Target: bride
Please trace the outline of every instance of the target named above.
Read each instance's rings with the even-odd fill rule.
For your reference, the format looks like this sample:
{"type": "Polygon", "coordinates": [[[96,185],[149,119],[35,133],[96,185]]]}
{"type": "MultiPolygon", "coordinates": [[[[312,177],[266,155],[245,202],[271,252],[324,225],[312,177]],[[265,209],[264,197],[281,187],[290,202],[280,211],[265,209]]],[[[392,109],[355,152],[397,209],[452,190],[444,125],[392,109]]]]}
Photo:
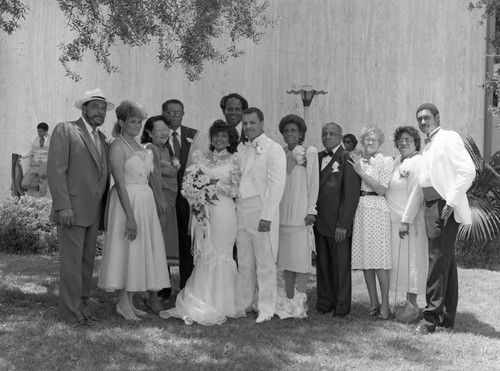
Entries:
{"type": "Polygon", "coordinates": [[[192,221],[191,234],[193,238],[193,252],[195,267],[183,290],[178,294],[174,308],[160,312],[160,317],[165,318],[174,317],[183,319],[188,326],[194,322],[207,326],[224,324],[227,317],[243,317],[245,313],[238,313],[235,308],[235,284],[237,268],[232,256],[237,227],[234,200],[237,195],[240,171],[238,158],[235,152],[238,140],[238,135],[235,129],[229,126],[222,120],[216,120],[210,128],[210,150],[204,154],[197,150],[193,155],[193,164],[187,169],[183,184],[183,194],[189,201],[192,213],[192,221]]]}

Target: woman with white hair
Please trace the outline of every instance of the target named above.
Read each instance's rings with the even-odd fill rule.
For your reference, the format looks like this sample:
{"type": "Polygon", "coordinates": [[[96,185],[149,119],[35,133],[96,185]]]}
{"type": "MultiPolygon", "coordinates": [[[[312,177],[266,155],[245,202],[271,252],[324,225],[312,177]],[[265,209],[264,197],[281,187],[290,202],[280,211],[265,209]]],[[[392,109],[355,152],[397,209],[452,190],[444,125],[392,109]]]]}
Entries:
{"type": "Polygon", "coordinates": [[[379,149],[384,141],[384,134],[377,126],[364,127],[359,138],[363,148],[363,155],[351,154],[353,168],[362,180],[360,199],[354,221],[352,244],[352,269],[362,269],[367,287],[371,303],[368,315],[382,319],[390,319],[389,294],[389,274],[392,264],[390,209],[384,196],[387,190],[393,169],[393,159],[380,153],[379,149]],[[377,277],[379,282],[381,293],[381,304],[379,301],[376,284],[377,277]]]}

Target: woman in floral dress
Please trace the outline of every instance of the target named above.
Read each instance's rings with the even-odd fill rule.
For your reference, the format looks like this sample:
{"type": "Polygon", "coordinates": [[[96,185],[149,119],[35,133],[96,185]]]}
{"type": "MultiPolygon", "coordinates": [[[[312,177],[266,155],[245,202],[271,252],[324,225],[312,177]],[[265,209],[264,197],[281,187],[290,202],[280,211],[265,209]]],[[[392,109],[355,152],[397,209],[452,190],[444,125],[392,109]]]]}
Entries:
{"type": "Polygon", "coordinates": [[[302,318],[307,317],[306,291],[311,265],[311,255],[314,238],[312,228],[315,221],[319,182],[318,154],[315,147],[303,145],[307,128],[303,119],[296,115],[291,114],[282,118],[279,124],[279,129],[286,144],[284,148],[287,160],[287,173],[284,193],[280,205],[280,223],[278,256],[277,261],[279,270],[284,270],[286,297],[281,293],[279,294],[277,314],[282,318],[287,316],[302,318]],[[291,300],[283,300],[287,298],[291,300]]]}
{"type": "Polygon", "coordinates": [[[353,168],[362,179],[361,194],[354,221],[352,244],[352,270],[361,269],[362,268],[371,303],[368,315],[386,319],[390,318],[389,295],[389,274],[392,264],[390,210],[385,196],[393,169],[393,158],[380,154],[379,149],[384,141],[384,134],[378,127],[370,126],[363,129],[360,138],[364,151],[363,156],[351,154],[353,168]],[[376,284],[377,277],[380,285],[382,303],[379,302],[376,284]]]}
{"type": "Polygon", "coordinates": [[[242,317],[246,313],[238,313],[235,308],[235,289],[237,268],[233,256],[233,247],[235,242],[237,226],[234,200],[237,196],[240,170],[237,154],[235,154],[238,138],[236,130],[221,120],[217,120],[210,128],[210,151],[205,156],[198,152],[193,155],[194,164],[187,169],[183,184],[183,194],[190,203],[192,214],[192,233],[194,240],[193,246],[195,267],[183,290],[177,296],[175,308],[160,312],[162,318],[174,317],[183,319],[186,324],[198,323],[207,326],[224,323],[228,317],[242,317]]]}

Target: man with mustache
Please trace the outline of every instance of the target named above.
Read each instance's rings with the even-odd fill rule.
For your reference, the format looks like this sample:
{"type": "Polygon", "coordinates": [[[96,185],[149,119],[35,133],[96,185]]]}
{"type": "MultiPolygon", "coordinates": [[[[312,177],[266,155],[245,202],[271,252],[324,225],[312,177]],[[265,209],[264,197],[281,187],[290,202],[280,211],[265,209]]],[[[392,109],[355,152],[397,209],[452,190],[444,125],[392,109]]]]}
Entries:
{"type": "Polygon", "coordinates": [[[110,178],[108,162],[108,149],[104,134],[97,129],[104,123],[106,112],[114,108],[114,104],[106,100],[100,88],[86,92],[83,98],[75,102],[75,106],[82,111],[82,117],[76,121],[60,122],[53,131],[48,156],[47,171],[48,181],[53,200],[51,220],[57,223],[57,234],[60,264],[59,301],[59,318],[79,326],[88,326],[96,319],[92,314],[90,308],[90,294],[98,230],[104,225],[104,213],[110,178]]]}

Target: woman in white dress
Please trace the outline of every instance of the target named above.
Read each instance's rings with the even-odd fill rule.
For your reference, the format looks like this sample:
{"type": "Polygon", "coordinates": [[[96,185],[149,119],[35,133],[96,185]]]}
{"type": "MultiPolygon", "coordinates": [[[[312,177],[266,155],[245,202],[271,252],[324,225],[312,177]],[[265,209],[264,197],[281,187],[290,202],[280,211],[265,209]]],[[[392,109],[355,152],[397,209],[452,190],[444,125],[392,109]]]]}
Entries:
{"type": "Polygon", "coordinates": [[[390,288],[394,291],[407,293],[407,300],[417,309],[417,294],[425,294],[426,282],[428,267],[428,245],[425,227],[424,210],[423,202],[417,210],[408,210],[407,202],[411,193],[419,186],[418,167],[421,157],[419,153],[421,145],[421,140],[418,130],[411,126],[403,126],[396,129],[394,136],[394,143],[400,154],[395,160],[393,173],[386,196],[391,212],[392,244],[392,269],[390,273],[390,288]],[[415,216],[412,223],[401,223],[403,214],[415,216]],[[407,236],[402,239],[400,237],[400,231],[407,236]]]}
{"type": "Polygon", "coordinates": [[[162,232],[152,191],[148,184],[148,178],[153,169],[153,153],[143,148],[136,138],[140,132],[145,113],[137,104],[126,100],[116,108],[117,122],[112,131],[115,138],[110,147],[110,165],[115,184],[110,195],[106,238],[104,247],[98,286],[107,291],[119,290],[119,301],[116,307],[116,312],[128,320],[140,320],[138,316],[146,314],[134,307],[133,296],[135,292],[154,291],[170,286],[162,232]]]}
{"type": "Polygon", "coordinates": [[[312,229],[317,214],[316,207],[319,185],[319,175],[318,154],[315,147],[302,145],[307,128],[303,119],[296,115],[291,114],[282,118],[279,124],[279,129],[286,144],[284,148],[287,161],[287,172],[285,189],[280,205],[279,247],[277,261],[278,269],[284,271],[286,299],[280,289],[277,308],[277,313],[281,318],[288,317],[302,318],[307,317],[306,292],[309,275],[311,268],[311,255],[314,239],[312,229]]]}
{"type": "Polygon", "coordinates": [[[240,171],[238,157],[234,154],[238,141],[237,131],[221,120],[216,120],[210,129],[210,150],[205,156],[198,152],[193,155],[194,164],[187,169],[184,179],[183,193],[190,203],[193,214],[192,219],[193,248],[195,267],[185,286],[177,296],[175,308],[160,312],[162,318],[174,317],[183,319],[186,324],[198,323],[207,326],[223,324],[228,317],[240,317],[246,315],[235,310],[235,289],[237,269],[233,256],[233,247],[235,242],[237,228],[234,198],[237,197],[240,171]],[[196,176],[200,183],[193,181],[196,176]]]}
{"type": "Polygon", "coordinates": [[[393,161],[391,157],[382,155],[378,150],[384,141],[384,134],[379,128],[372,126],[363,128],[360,138],[364,152],[363,156],[351,153],[353,167],[362,180],[361,193],[357,210],[355,215],[352,242],[352,270],[362,269],[371,303],[368,315],[384,319],[390,319],[389,294],[389,272],[392,267],[392,259],[390,213],[388,204],[384,196],[386,193],[393,169],[393,161]],[[376,283],[378,277],[381,294],[381,304],[379,301],[376,283]]]}

